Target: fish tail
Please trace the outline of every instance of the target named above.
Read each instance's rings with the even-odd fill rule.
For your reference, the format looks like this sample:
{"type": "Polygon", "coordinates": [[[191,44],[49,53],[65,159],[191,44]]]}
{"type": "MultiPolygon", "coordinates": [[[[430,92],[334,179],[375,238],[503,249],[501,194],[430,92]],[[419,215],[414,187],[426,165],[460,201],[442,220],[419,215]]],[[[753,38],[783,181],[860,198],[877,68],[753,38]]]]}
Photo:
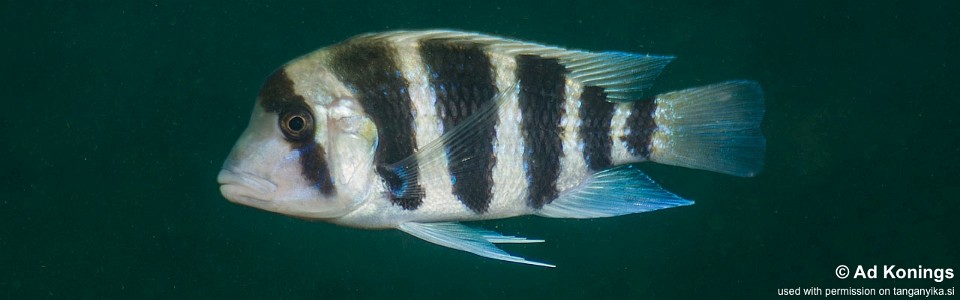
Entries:
{"type": "Polygon", "coordinates": [[[653,113],[656,129],[650,138],[649,149],[649,160],[659,163],[705,170],[746,177],[754,176],[762,169],[765,152],[765,140],[760,129],[760,124],[764,114],[764,99],[762,89],[758,83],[751,81],[729,81],[657,95],[654,101],[656,109],[653,113]]]}

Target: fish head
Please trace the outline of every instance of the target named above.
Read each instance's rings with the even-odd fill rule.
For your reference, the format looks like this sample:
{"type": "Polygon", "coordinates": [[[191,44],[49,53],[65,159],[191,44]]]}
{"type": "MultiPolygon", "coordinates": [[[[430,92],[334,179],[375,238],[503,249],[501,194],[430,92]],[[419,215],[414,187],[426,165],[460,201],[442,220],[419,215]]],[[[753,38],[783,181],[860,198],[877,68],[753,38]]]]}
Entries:
{"type": "Polygon", "coordinates": [[[376,127],[354,100],[321,89],[297,90],[302,86],[316,86],[316,78],[302,78],[298,74],[311,73],[317,70],[299,70],[294,67],[306,64],[294,64],[281,69],[271,75],[262,88],[247,127],[229,154],[218,177],[221,192],[225,198],[232,202],[295,217],[320,220],[337,218],[353,211],[369,198],[375,184],[373,157],[377,139],[376,127]]]}

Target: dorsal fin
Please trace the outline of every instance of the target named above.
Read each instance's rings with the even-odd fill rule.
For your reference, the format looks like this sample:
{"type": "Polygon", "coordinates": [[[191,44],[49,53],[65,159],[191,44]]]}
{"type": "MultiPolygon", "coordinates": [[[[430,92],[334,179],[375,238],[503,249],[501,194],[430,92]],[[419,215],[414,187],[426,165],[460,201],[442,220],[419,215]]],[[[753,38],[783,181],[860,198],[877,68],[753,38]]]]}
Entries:
{"type": "Polygon", "coordinates": [[[628,102],[642,99],[664,67],[675,57],[671,56],[648,55],[619,52],[593,52],[578,50],[573,50],[476,33],[444,30],[429,30],[427,31],[395,31],[363,35],[356,37],[367,39],[393,39],[398,42],[408,39],[412,42],[431,39],[447,39],[467,41],[482,44],[490,51],[513,55],[535,55],[547,58],[556,58],[569,72],[567,77],[578,81],[584,86],[595,86],[602,87],[607,95],[607,100],[613,102],[628,102]]]}

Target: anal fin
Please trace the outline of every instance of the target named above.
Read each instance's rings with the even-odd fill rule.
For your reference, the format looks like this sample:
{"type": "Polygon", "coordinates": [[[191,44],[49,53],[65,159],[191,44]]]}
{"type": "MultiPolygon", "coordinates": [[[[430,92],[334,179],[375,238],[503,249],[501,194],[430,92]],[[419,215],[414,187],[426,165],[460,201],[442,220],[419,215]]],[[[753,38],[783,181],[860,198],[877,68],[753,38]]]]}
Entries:
{"type": "Polygon", "coordinates": [[[472,228],[461,224],[452,222],[442,223],[425,223],[407,222],[399,225],[398,229],[419,238],[435,244],[472,253],[481,256],[500,260],[546,267],[556,267],[549,264],[527,260],[524,258],[511,255],[496,247],[495,243],[534,243],[543,242],[543,240],[532,240],[521,237],[507,236],[488,230],[472,228]]]}
{"type": "Polygon", "coordinates": [[[693,205],[693,201],[684,199],[660,187],[634,165],[630,164],[615,167],[595,173],[579,186],[560,195],[558,199],[544,206],[538,211],[536,215],[558,218],[595,218],[616,216],[650,211],[679,206],[693,205]]]}

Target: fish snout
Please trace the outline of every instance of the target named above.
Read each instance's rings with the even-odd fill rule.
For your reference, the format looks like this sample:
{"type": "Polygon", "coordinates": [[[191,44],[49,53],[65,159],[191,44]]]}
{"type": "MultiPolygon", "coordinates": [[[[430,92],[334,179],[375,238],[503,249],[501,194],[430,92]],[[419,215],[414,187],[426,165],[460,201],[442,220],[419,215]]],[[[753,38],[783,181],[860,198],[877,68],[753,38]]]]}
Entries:
{"type": "Polygon", "coordinates": [[[251,174],[228,169],[222,169],[218,175],[217,180],[220,185],[221,194],[226,198],[232,202],[249,205],[249,203],[271,201],[277,190],[277,185],[266,179],[251,174]]]}

